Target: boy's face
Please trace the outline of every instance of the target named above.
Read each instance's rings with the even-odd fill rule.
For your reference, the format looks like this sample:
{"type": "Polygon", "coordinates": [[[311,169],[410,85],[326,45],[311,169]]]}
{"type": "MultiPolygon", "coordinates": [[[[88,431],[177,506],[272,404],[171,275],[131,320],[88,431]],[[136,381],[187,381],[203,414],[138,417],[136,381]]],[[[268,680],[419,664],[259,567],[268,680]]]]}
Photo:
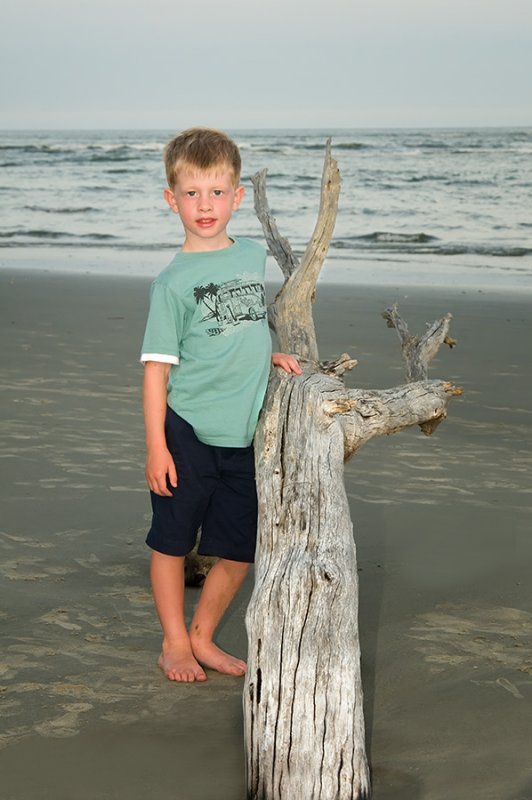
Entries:
{"type": "Polygon", "coordinates": [[[235,187],[231,170],[222,167],[208,172],[185,170],[179,172],[173,190],[168,188],[164,192],[165,199],[172,210],[179,215],[185,231],[184,251],[201,251],[221,249],[230,245],[226,229],[233,212],[240,204],[244,191],[242,186],[235,187]]]}

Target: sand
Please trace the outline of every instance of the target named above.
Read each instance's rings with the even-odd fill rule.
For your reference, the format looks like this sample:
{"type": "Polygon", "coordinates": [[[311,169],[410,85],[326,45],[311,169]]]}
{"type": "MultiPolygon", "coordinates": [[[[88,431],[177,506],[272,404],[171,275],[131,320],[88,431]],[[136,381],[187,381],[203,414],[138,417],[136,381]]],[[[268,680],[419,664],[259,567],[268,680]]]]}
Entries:
{"type": "MultiPolygon", "coordinates": [[[[168,800],[242,800],[245,796],[240,680],[210,673],[207,685],[171,685],[155,667],[161,637],[149,592],[148,554],[143,542],[150,510],[143,477],[143,439],[138,351],[146,313],[148,280],[0,270],[0,324],[2,331],[0,580],[2,645],[0,668],[0,796],[2,800],[168,800]]],[[[347,351],[360,361],[348,382],[379,389],[403,382],[396,334],[386,328],[379,311],[396,299],[413,332],[422,332],[425,323],[451,310],[457,348],[440,353],[431,373],[463,386],[466,394],[452,402],[449,418],[429,440],[416,429],[370,443],[346,468],[346,483],[354,519],[360,571],[360,621],[368,748],[372,764],[375,800],[531,800],[532,653],[530,385],[531,296],[524,293],[321,285],[315,313],[322,358],[347,351]]],[[[244,614],[252,583],[251,577],[220,630],[219,643],[245,657],[244,614]]],[[[189,613],[198,595],[193,588],[186,593],[189,613]]]]}

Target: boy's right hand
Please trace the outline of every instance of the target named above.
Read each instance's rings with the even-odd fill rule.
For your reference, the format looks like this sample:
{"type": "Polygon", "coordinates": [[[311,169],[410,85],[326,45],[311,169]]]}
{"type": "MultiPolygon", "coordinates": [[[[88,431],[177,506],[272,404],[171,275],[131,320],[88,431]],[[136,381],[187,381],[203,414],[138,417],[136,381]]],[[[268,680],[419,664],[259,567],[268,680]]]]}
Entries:
{"type": "Polygon", "coordinates": [[[168,487],[167,478],[172,487],[176,488],[178,484],[178,477],[174,461],[168,449],[164,448],[153,452],[148,452],[146,463],[145,474],[148,485],[151,491],[161,496],[172,496],[172,493],[168,487]]]}

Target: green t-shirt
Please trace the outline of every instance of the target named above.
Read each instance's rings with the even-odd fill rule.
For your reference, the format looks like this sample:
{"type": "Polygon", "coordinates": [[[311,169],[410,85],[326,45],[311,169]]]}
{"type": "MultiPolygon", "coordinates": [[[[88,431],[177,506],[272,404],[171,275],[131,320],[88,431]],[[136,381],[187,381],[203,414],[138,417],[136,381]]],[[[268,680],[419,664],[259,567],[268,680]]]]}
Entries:
{"type": "Polygon", "coordinates": [[[207,444],[231,447],[246,447],[252,441],[267,385],[270,367],[271,347],[264,293],[264,279],[266,252],[262,246],[250,239],[239,238],[229,247],[221,250],[202,252],[178,252],[169,265],[152,284],[148,319],[142,347],[141,362],[157,361],[171,364],[168,387],[167,404],[193,427],[198,438],[207,444]]]}

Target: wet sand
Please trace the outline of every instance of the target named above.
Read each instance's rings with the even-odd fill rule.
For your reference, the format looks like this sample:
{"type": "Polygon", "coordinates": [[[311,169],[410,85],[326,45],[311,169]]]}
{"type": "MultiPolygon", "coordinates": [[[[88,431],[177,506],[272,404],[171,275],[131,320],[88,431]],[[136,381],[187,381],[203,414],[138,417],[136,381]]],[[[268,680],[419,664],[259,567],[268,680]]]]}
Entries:
{"type": "MultiPolygon", "coordinates": [[[[147,551],[143,543],[150,507],[143,480],[143,438],[138,353],[147,307],[148,280],[0,271],[0,324],[2,332],[0,577],[2,648],[0,667],[0,767],[2,800],[167,800],[244,800],[241,681],[210,673],[207,685],[175,685],[166,681],[155,665],[161,638],[149,591],[147,551]]],[[[315,315],[323,359],[347,351],[360,361],[348,383],[380,389],[403,382],[398,342],[379,314],[396,299],[413,332],[422,332],[425,324],[451,310],[457,348],[440,352],[431,374],[464,386],[465,395],[452,401],[449,418],[429,440],[416,429],[370,443],[345,468],[360,568],[360,617],[368,749],[371,757],[375,800],[531,800],[532,661],[531,508],[531,295],[456,290],[320,285],[315,315]]],[[[244,616],[251,578],[220,630],[220,644],[245,657],[244,616]]],[[[186,593],[189,613],[198,595],[193,588],[186,593]]]]}

